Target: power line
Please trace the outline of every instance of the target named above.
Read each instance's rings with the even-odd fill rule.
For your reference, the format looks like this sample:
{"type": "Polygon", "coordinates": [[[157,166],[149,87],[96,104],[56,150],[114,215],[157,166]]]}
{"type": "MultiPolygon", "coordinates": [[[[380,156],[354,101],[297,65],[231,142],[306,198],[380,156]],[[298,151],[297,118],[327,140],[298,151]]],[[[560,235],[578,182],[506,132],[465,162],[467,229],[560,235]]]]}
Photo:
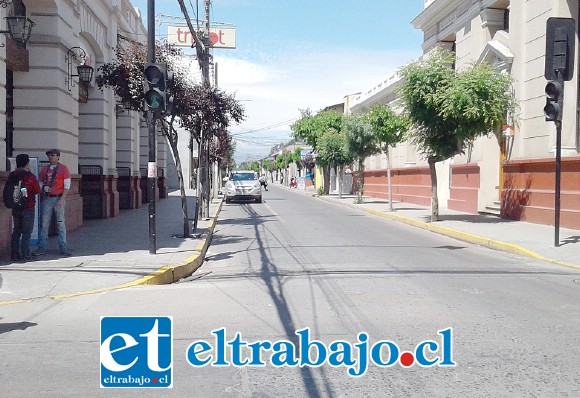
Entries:
{"type": "Polygon", "coordinates": [[[231,137],[242,135],[258,132],[272,129],[273,128],[292,123],[298,120],[300,118],[292,118],[294,119],[284,120],[286,121],[277,122],[274,124],[267,126],[250,130],[248,130],[236,133],[230,134],[233,136],[231,137]]]}

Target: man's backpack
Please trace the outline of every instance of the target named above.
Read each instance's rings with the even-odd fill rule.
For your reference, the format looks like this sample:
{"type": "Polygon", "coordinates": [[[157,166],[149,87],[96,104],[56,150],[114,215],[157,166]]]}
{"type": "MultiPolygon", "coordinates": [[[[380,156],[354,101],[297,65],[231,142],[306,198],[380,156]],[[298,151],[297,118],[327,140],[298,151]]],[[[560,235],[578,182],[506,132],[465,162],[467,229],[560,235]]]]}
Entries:
{"type": "Polygon", "coordinates": [[[22,188],[26,188],[23,180],[25,173],[12,172],[9,176],[3,190],[3,199],[4,203],[7,208],[16,209],[22,209],[26,207],[28,203],[28,197],[23,195],[22,188]]]}

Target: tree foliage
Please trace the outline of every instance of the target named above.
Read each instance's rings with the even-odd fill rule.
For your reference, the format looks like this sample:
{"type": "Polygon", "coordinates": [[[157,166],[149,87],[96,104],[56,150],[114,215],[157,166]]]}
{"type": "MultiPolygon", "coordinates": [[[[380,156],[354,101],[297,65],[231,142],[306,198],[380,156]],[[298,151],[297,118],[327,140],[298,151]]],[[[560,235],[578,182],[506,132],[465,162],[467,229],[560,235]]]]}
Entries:
{"type": "Polygon", "coordinates": [[[291,125],[291,127],[295,139],[303,140],[314,149],[317,150],[318,146],[317,144],[319,139],[324,133],[330,129],[333,129],[340,132],[343,118],[343,114],[333,111],[323,111],[313,115],[310,110],[301,110],[302,118],[291,125]]]}
{"type": "Polygon", "coordinates": [[[508,114],[514,115],[515,102],[510,89],[513,78],[504,74],[487,64],[479,64],[458,72],[453,69],[454,54],[444,50],[436,50],[426,60],[410,64],[401,69],[401,75],[404,80],[400,93],[408,116],[414,125],[411,138],[427,158],[432,158],[436,161],[441,161],[464,152],[467,143],[481,136],[494,132],[506,119],[508,114]]]}
{"type": "MultiPolygon", "coordinates": [[[[194,139],[200,144],[200,164],[205,162],[204,154],[209,158],[224,159],[226,155],[233,153],[231,138],[226,131],[231,122],[239,123],[245,118],[244,109],[234,97],[216,88],[204,86],[191,80],[191,65],[184,61],[180,50],[166,43],[155,45],[155,58],[157,63],[167,64],[167,70],[174,73],[174,81],[171,91],[174,100],[174,105],[171,114],[165,117],[156,119],[171,148],[176,164],[177,172],[180,183],[184,224],[184,237],[189,235],[187,208],[181,164],[177,147],[178,133],[178,125],[190,133],[190,144],[194,139]]],[[[144,99],[144,69],[147,59],[147,49],[138,42],[122,39],[116,49],[116,58],[111,62],[98,67],[96,81],[100,90],[112,89],[120,102],[127,108],[144,114],[147,110],[144,99]]],[[[205,201],[209,203],[209,166],[200,175],[205,201]]],[[[231,155],[227,160],[231,162],[231,155]]]]}
{"type": "Polygon", "coordinates": [[[369,109],[366,114],[371,133],[374,134],[377,143],[383,152],[388,152],[389,147],[393,147],[404,141],[406,133],[410,126],[410,122],[408,118],[403,115],[397,114],[388,106],[384,104],[378,104],[369,109]]]}
{"type": "Polygon", "coordinates": [[[357,192],[357,201],[362,204],[362,198],[364,186],[364,160],[368,157],[378,153],[379,149],[377,141],[369,126],[368,119],[366,114],[354,114],[344,118],[343,128],[346,135],[348,151],[354,160],[358,161],[357,192]]]}
{"type": "Polygon", "coordinates": [[[270,159],[267,159],[262,162],[262,167],[267,171],[271,172],[275,170],[275,165],[274,161],[270,159]]]}
{"type": "Polygon", "coordinates": [[[323,133],[318,142],[318,158],[322,163],[331,165],[332,166],[340,166],[351,163],[353,159],[348,147],[347,137],[345,133],[341,131],[338,131],[331,129],[323,133]]]}

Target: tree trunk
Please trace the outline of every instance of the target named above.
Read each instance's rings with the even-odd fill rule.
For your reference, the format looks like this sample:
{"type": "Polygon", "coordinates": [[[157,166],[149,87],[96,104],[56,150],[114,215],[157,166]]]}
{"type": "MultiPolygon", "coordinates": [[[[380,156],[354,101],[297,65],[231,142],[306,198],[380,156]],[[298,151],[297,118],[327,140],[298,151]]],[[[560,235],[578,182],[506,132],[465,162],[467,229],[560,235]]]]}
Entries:
{"type": "Polygon", "coordinates": [[[339,182],[338,186],[339,190],[339,199],[342,199],[343,184],[344,170],[344,165],[340,165],[338,166],[339,176],[339,182]]]}
{"type": "Polygon", "coordinates": [[[206,153],[206,140],[203,136],[200,143],[200,149],[198,154],[199,162],[199,169],[198,178],[200,182],[200,189],[198,193],[198,202],[199,214],[201,218],[207,218],[205,202],[206,201],[207,177],[207,169],[205,151],[206,153]]]}
{"type": "Polygon", "coordinates": [[[357,188],[357,194],[358,198],[361,204],[362,202],[363,193],[364,187],[364,160],[360,159],[358,163],[358,167],[357,188]]]}
{"type": "Polygon", "coordinates": [[[327,165],[323,166],[323,183],[324,191],[325,195],[328,195],[330,191],[330,165],[327,165]]]}
{"type": "Polygon", "coordinates": [[[169,139],[175,162],[177,175],[180,188],[181,200],[181,205],[183,217],[183,237],[185,238],[190,236],[187,204],[187,200],[185,190],[185,184],[181,165],[179,153],[177,147],[177,140],[169,139]]]}
{"type": "Polygon", "coordinates": [[[438,203],[437,184],[436,166],[435,168],[436,161],[435,158],[431,157],[428,160],[431,177],[431,222],[435,222],[438,221],[439,205],[438,203]]]}
{"type": "Polygon", "coordinates": [[[204,192],[205,198],[205,203],[206,207],[205,210],[206,218],[210,217],[210,194],[211,177],[210,168],[210,144],[209,133],[206,145],[206,184],[204,192]]]}
{"type": "Polygon", "coordinates": [[[389,149],[388,146],[385,152],[387,164],[387,173],[388,189],[389,207],[389,211],[392,212],[393,210],[392,190],[391,177],[390,157],[389,156],[389,149]]]}

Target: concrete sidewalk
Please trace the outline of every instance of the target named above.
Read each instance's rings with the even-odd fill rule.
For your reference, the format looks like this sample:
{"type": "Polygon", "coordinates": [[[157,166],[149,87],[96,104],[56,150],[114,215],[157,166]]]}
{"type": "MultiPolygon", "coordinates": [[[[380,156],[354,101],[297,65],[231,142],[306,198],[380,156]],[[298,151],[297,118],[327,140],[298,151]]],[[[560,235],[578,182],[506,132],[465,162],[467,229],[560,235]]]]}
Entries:
{"type": "MultiPolygon", "coordinates": [[[[179,191],[169,193],[169,197],[156,203],[156,226],[157,254],[149,254],[149,238],[148,207],[145,203],[140,209],[122,210],[120,215],[114,218],[84,221],[83,227],[68,235],[68,244],[73,256],[64,258],[59,255],[56,237],[50,237],[47,254],[27,263],[0,262],[0,273],[3,279],[3,284],[0,290],[0,305],[46,298],[57,299],[144,284],[160,284],[171,283],[190,275],[202,264],[222,203],[221,198],[210,204],[210,218],[198,221],[196,236],[191,238],[174,237],[183,235],[183,219],[179,191]]],[[[193,221],[195,200],[193,190],[187,190],[188,217],[193,221]]]]}
{"type": "Polygon", "coordinates": [[[580,269],[580,231],[571,229],[559,228],[560,247],[555,247],[554,242],[555,230],[553,226],[503,219],[495,216],[482,214],[474,215],[440,208],[439,215],[440,220],[434,223],[430,222],[430,207],[421,206],[410,203],[393,202],[393,212],[389,211],[388,200],[369,197],[364,197],[364,204],[355,204],[355,195],[344,195],[340,200],[337,194],[318,196],[312,186],[304,190],[291,189],[293,191],[308,195],[327,202],[339,205],[348,206],[372,214],[476,244],[494,249],[531,257],[563,265],[580,269]]]}

